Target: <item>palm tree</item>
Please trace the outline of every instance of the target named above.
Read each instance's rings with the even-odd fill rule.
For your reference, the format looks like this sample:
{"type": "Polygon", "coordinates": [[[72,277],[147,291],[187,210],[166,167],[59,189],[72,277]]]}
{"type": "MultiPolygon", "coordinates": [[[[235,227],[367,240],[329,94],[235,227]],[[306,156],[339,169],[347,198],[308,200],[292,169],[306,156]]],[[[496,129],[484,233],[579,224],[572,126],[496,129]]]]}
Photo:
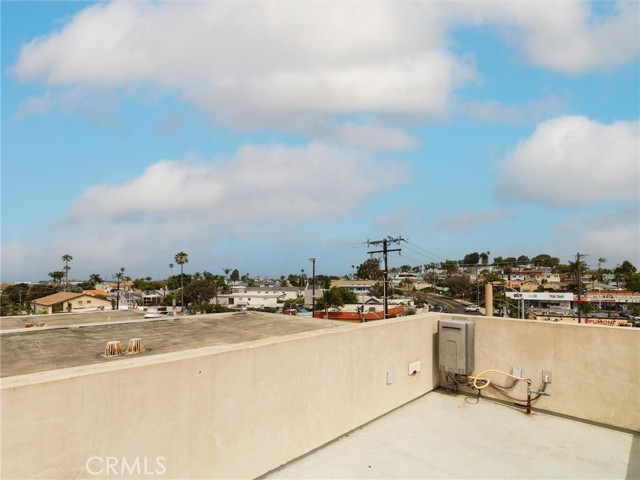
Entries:
{"type": "Polygon", "coordinates": [[[172,263],[169,264],[170,272],[170,276],[173,276],[172,271],[172,270],[174,266],[174,264],[172,263]]]}
{"type": "Polygon", "coordinates": [[[117,291],[116,306],[116,310],[119,310],[120,287],[120,282],[123,280],[125,268],[121,267],[119,272],[117,272],[114,276],[116,277],[117,281],[117,291]]]}
{"type": "Polygon", "coordinates": [[[216,276],[210,279],[214,289],[215,304],[218,305],[218,294],[220,290],[224,290],[224,289],[226,285],[224,279],[219,276],[216,276]]]}
{"type": "Polygon", "coordinates": [[[601,268],[602,264],[606,263],[607,261],[607,259],[603,257],[600,257],[598,260],[598,271],[599,281],[602,281],[602,277],[601,268]]]}
{"type": "Polygon", "coordinates": [[[229,274],[233,271],[232,270],[231,268],[224,268],[223,270],[225,274],[225,278],[227,279],[229,278],[229,274]]]}
{"type": "Polygon", "coordinates": [[[449,277],[458,271],[458,266],[456,262],[451,260],[446,260],[442,266],[442,267],[445,271],[447,275],[447,277],[449,277]]]}
{"type": "Polygon", "coordinates": [[[582,272],[588,269],[587,263],[583,260],[578,260],[574,261],[569,261],[567,271],[573,275],[575,283],[579,283],[580,277],[581,279],[582,272]]]}
{"type": "Polygon", "coordinates": [[[70,254],[66,254],[61,257],[61,258],[65,263],[65,267],[64,265],[63,269],[65,272],[65,291],[67,290],[68,286],[68,271],[70,270],[69,263],[73,258],[70,254]]]}
{"type": "Polygon", "coordinates": [[[183,277],[183,268],[184,264],[188,263],[188,254],[182,251],[180,251],[175,255],[174,259],[177,264],[180,265],[181,273],[180,284],[181,282],[181,307],[184,312],[184,300],[183,277]]]}

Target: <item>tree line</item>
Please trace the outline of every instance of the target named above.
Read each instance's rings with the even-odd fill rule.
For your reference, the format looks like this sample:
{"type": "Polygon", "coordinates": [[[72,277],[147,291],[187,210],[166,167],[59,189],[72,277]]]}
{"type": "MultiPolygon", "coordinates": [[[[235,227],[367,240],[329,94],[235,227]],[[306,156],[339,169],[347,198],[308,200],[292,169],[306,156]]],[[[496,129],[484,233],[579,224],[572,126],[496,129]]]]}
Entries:
{"type": "MultiPolygon", "coordinates": [[[[502,281],[502,276],[489,270],[489,266],[498,267],[505,275],[522,266],[549,267],[554,273],[567,274],[590,271],[584,261],[561,263],[559,258],[546,254],[540,254],[530,258],[524,254],[518,257],[495,257],[490,262],[490,251],[469,253],[459,260],[445,260],[441,262],[414,266],[406,264],[392,269],[389,273],[411,272],[425,274],[427,279],[431,271],[433,283],[445,288],[454,296],[471,299],[481,283],[502,281]],[[459,273],[463,267],[477,267],[479,277],[474,283],[459,273]],[[447,277],[444,281],[435,278],[435,270],[443,270],[447,277]]],[[[189,254],[180,250],[169,264],[171,275],[165,279],[155,280],[150,277],[132,279],[124,273],[126,268],[122,267],[112,276],[119,282],[131,282],[134,289],[144,292],[163,292],[162,305],[191,306],[200,311],[206,312],[216,309],[217,295],[230,293],[230,285],[240,281],[251,288],[259,283],[247,273],[243,274],[236,268],[222,268],[224,275],[207,272],[184,273],[184,267],[189,263],[189,254]],[[173,269],[178,264],[181,273],[173,275],[173,269]],[[214,304],[209,303],[214,298],[214,304]]],[[[33,300],[61,291],[75,291],[92,290],[106,281],[100,274],[90,274],[88,279],[75,285],[69,284],[69,274],[73,258],[69,253],[61,256],[62,266],[60,270],[48,273],[52,280],[52,284],[19,284],[7,286],[0,297],[0,315],[6,315],[29,311],[33,300]]],[[[601,280],[605,274],[613,274],[616,281],[624,283],[627,289],[640,293],[640,274],[632,263],[626,260],[612,269],[604,268],[607,260],[601,257],[598,261],[598,269],[591,272],[594,280],[601,280]]],[[[357,266],[352,264],[352,278],[377,281],[371,292],[372,296],[382,297],[384,273],[377,258],[369,258],[357,266]]],[[[299,273],[279,276],[279,286],[302,288],[312,281],[302,268],[299,273]]],[[[342,299],[343,303],[350,303],[347,292],[334,292],[327,298],[318,298],[319,305],[338,305],[342,299]]],[[[316,275],[315,280],[317,289],[329,291],[331,282],[342,277],[332,275],[316,275]]],[[[572,282],[567,287],[576,290],[577,282],[572,282]]]]}

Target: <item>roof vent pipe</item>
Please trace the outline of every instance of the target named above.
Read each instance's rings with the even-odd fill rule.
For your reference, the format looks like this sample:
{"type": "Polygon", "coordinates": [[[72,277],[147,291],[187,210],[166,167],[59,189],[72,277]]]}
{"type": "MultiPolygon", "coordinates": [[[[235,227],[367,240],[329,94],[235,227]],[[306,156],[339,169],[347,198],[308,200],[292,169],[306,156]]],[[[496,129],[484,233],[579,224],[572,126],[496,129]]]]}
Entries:
{"type": "Polygon", "coordinates": [[[104,354],[104,355],[108,357],[121,355],[122,353],[122,349],[120,343],[120,341],[109,341],[105,347],[104,354]]]}
{"type": "Polygon", "coordinates": [[[129,354],[131,354],[140,353],[144,351],[144,347],[141,338],[133,338],[129,340],[129,342],[127,352],[129,354]]]}

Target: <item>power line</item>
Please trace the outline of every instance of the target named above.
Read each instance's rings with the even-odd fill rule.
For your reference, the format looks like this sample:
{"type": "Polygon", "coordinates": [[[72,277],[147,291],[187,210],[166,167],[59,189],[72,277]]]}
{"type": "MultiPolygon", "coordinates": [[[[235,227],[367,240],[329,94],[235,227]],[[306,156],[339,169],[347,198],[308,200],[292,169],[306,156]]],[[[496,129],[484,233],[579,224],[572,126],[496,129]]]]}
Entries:
{"type": "Polygon", "coordinates": [[[367,245],[382,245],[382,250],[371,251],[367,252],[368,254],[383,253],[384,263],[384,312],[383,312],[385,320],[388,315],[388,252],[400,252],[402,249],[388,249],[390,243],[394,243],[398,244],[402,241],[406,241],[401,236],[396,238],[389,236],[387,238],[375,241],[367,241],[367,245]]]}
{"type": "Polygon", "coordinates": [[[438,259],[446,261],[447,259],[426,249],[406,240],[405,241],[406,243],[426,253],[415,252],[430,258],[434,259],[438,259]]]}

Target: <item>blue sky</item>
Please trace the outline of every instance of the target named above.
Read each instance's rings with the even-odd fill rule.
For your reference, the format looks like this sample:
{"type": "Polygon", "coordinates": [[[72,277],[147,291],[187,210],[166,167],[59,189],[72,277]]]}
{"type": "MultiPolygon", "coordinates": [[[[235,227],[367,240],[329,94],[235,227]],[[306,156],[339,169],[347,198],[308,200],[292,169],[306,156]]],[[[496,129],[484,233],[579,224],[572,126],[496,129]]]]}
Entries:
{"type": "Polygon", "coordinates": [[[73,255],[70,276],[81,280],[96,272],[107,278],[124,266],[129,275],[164,278],[178,250],[189,253],[188,272],[237,268],[244,274],[278,276],[310,269],[309,257],[317,258],[317,273],[344,274],[368,258],[366,241],[401,235],[409,241],[390,266],[428,264],[487,250],[501,257],[550,253],[565,262],[582,252],[592,266],[603,256],[611,268],[627,259],[640,267],[639,201],[640,15],[638,2],[357,2],[104,2],[2,2],[2,282],[37,281],[63,266],[61,255],[73,255]]]}

